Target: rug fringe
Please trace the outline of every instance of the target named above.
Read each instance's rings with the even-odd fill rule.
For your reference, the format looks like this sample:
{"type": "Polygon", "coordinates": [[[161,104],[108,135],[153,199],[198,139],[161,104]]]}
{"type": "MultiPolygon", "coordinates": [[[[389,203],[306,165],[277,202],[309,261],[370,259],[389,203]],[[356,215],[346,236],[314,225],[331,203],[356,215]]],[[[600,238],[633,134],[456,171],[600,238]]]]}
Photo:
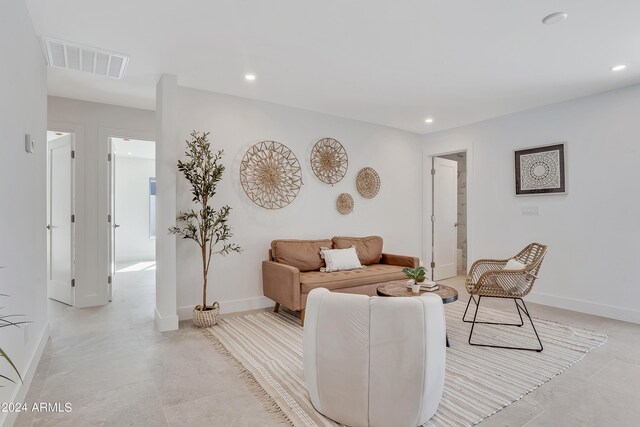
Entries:
{"type": "Polygon", "coordinates": [[[215,350],[226,358],[238,373],[254,396],[258,399],[265,409],[272,417],[274,421],[285,423],[293,427],[294,425],[288,417],[282,410],[273,398],[269,395],[255,378],[252,373],[241,364],[213,334],[208,328],[203,328],[202,331],[206,338],[212,343],[215,350]]]}

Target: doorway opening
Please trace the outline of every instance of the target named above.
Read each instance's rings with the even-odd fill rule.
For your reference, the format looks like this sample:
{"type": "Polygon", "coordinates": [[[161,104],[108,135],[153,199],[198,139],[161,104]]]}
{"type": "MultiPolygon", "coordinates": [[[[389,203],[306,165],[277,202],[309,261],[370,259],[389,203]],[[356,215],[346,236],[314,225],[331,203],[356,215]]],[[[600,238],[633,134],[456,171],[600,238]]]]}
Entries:
{"type": "Polygon", "coordinates": [[[431,262],[432,270],[432,279],[438,281],[466,274],[467,266],[467,153],[464,151],[432,157],[432,214],[431,218],[432,230],[432,258],[431,262]]]}
{"type": "Polygon", "coordinates": [[[134,310],[141,313],[151,313],[155,302],[155,274],[156,202],[155,157],[155,141],[118,137],[109,137],[108,170],[109,212],[108,216],[109,228],[109,263],[108,298],[110,302],[116,300],[140,306],[141,310],[134,310]]]}
{"type": "Polygon", "coordinates": [[[67,132],[47,131],[47,262],[47,293],[49,298],[71,306],[75,305],[75,178],[74,162],[75,156],[75,135],[67,132]]]}

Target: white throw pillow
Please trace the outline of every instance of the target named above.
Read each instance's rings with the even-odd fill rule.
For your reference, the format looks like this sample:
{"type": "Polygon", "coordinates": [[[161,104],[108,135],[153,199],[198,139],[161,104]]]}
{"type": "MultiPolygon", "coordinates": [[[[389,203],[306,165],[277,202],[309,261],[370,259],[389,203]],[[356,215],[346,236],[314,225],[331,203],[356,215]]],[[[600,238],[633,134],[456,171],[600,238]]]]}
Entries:
{"type": "Polygon", "coordinates": [[[356,269],[363,268],[358,258],[355,247],[354,245],[353,247],[345,249],[331,249],[321,248],[321,256],[325,261],[326,267],[321,269],[322,272],[327,272],[356,269]]]}
{"type": "Polygon", "coordinates": [[[522,269],[526,267],[526,265],[521,262],[514,259],[510,259],[506,264],[503,269],[506,270],[518,270],[522,269]]]}

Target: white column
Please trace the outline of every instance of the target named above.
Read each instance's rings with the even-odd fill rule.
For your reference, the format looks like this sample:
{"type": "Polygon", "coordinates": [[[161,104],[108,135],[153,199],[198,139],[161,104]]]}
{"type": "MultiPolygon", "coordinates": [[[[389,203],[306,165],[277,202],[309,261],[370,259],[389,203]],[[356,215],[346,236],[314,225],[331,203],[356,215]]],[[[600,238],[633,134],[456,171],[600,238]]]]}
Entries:
{"type": "Polygon", "coordinates": [[[177,151],[176,119],[177,97],[177,76],[163,74],[157,83],[156,94],[156,180],[157,184],[156,201],[156,295],[155,318],[156,325],[159,331],[166,331],[178,329],[177,303],[176,296],[176,241],[175,236],[168,233],[167,229],[175,224],[176,209],[177,151]]]}

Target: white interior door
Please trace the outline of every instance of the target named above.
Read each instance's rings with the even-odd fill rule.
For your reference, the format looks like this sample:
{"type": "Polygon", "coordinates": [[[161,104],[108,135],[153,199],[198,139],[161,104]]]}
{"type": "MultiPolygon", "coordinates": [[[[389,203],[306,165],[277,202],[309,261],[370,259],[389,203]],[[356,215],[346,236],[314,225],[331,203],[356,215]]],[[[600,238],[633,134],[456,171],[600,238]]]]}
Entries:
{"type": "Polygon", "coordinates": [[[433,228],[433,260],[435,264],[433,271],[433,280],[443,280],[457,275],[457,162],[439,157],[433,157],[433,168],[435,172],[432,176],[433,182],[433,214],[432,218],[433,228]]]}
{"type": "Polygon", "coordinates": [[[116,157],[113,153],[113,143],[110,137],[109,141],[108,168],[108,175],[109,218],[109,232],[108,263],[109,267],[108,286],[108,300],[112,302],[114,295],[114,289],[116,277],[116,259],[115,255],[116,245],[116,231],[119,226],[116,221],[116,187],[115,183],[116,165],[116,157]]]}
{"type": "Polygon", "coordinates": [[[72,222],[73,206],[73,191],[72,135],[68,134],[48,142],[48,193],[48,266],[47,279],[48,297],[69,305],[74,305],[73,279],[74,267],[73,226],[72,222]]]}

